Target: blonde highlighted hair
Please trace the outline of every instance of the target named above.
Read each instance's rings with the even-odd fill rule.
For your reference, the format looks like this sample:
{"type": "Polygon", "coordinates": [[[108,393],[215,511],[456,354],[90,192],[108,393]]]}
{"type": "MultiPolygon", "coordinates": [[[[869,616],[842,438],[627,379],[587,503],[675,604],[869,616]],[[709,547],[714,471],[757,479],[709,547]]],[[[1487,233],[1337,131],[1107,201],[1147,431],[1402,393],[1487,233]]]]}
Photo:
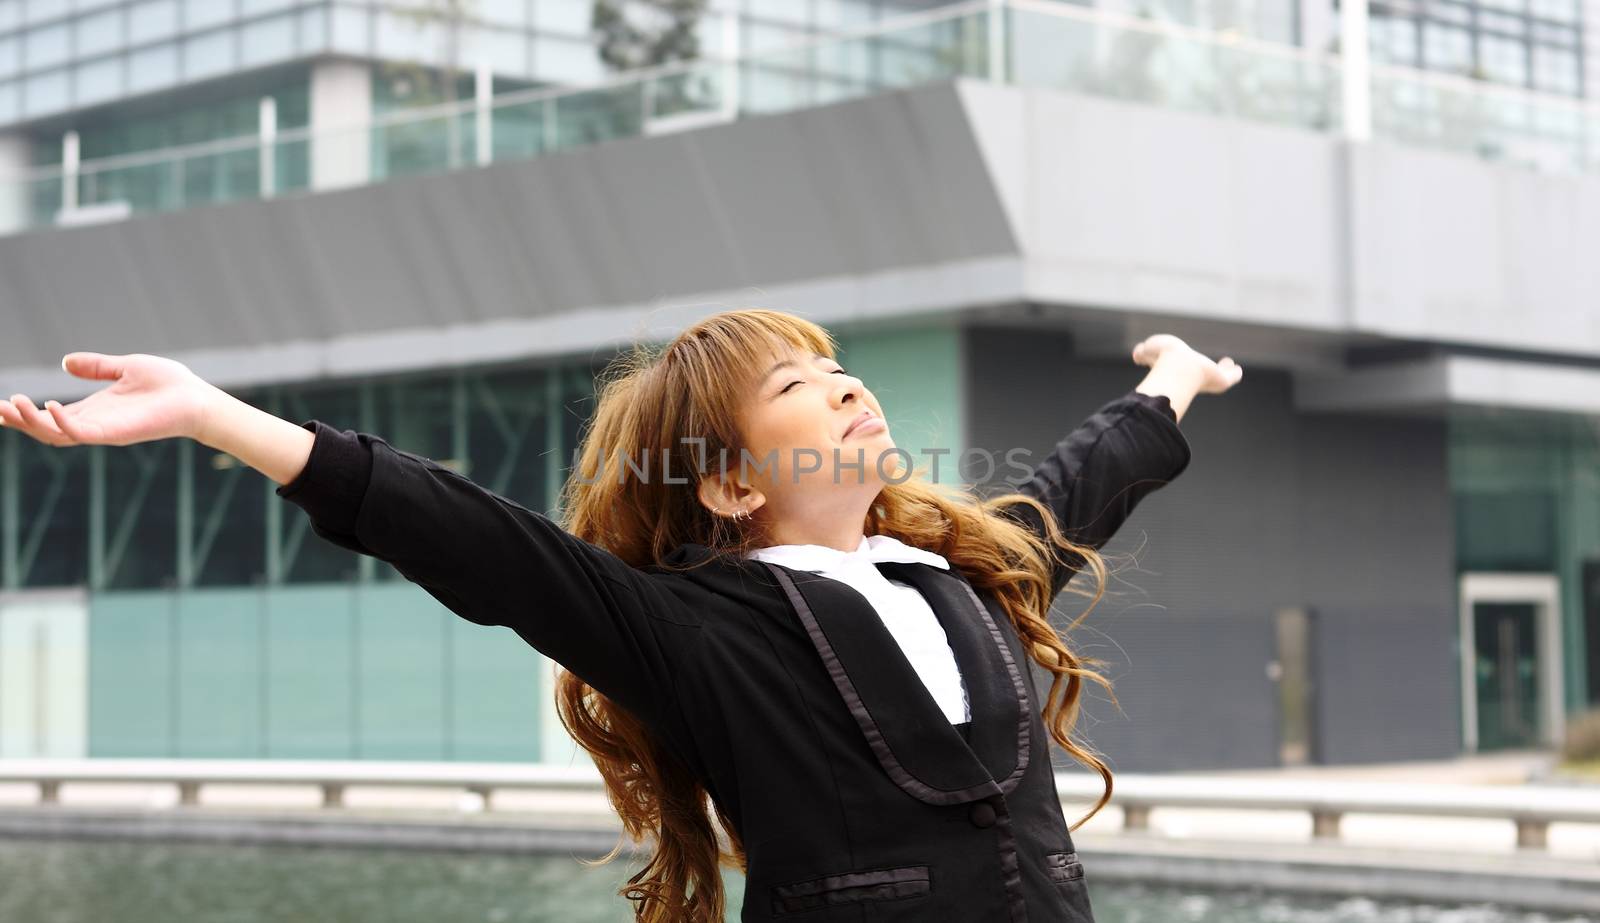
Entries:
{"type": "MultiPolygon", "coordinates": [[[[786,312],[749,308],[725,311],[698,321],[658,350],[640,344],[600,375],[597,407],[580,441],[576,470],[563,486],[561,523],[570,533],[608,550],[634,566],[657,564],[680,544],[695,543],[736,558],[765,543],[755,521],[731,522],[703,507],[681,438],[700,437],[706,442],[693,456],[738,459],[744,449],[737,425],[741,409],[773,354],[791,348],[834,358],[837,346],[825,328],[786,312]],[[667,458],[667,477],[617,477],[613,454],[634,458],[667,458]]],[[[863,523],[864,535],[886,535],[942,555],[980,592],[990,592],[1004,608],[1031,658],[1053,675],[1041,716],[1051,737],[1075,759],[1103,776],[1104,793],[1073,830],[1102,810],[1112,796],[1113,774],[1093,748],[1072,738],[1085,679],[1113,688],[1103,676],[1087,667],[1104,662],[1075,654],[1046,619],[1053,597],[1053,563],[1058,557],[1095,576],[1093,591],[1068,585],[1067,591],[1090,597],[1089,605],[1067,628],[1076,627],[1105,593],[1107,569],[1096,550],[1067,541],[1044,506],[1019,492],[983,499],[968,489],[952,495],[914,471],[915,476],[885,485],[863,523]],[[1016,503],[1030,508],[1048,532],[1042,538],[1015,518],[1016,503]]],[[[739,834],[702,785],[638,719],[566,670],[558,671],[556,705],[563,725],[596,762],[626,835],[638,842],[651,835],[655,847],[645,866],[618,892],[633,902],[638,923],[721,923],[726,909],[721,867],[747,868],[739,834]]],[[[598,864],[613,860],[624,846],[621,840],[598,864]]]]}

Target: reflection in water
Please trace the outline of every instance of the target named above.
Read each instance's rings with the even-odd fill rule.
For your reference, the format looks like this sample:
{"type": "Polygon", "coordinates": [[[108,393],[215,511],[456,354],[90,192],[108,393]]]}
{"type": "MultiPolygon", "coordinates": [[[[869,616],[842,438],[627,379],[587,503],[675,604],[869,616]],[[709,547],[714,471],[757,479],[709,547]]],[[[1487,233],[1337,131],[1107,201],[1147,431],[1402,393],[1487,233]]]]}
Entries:
{"type": "MultiPolygon", "coordinates": [[[[9,923],[249,923],[286,920],[349,923],[632,923],[629,904],[615,893],[643,860],[623,858],[589,869],[570,856],[272,846],[0,839],[0,920],[9,923]]],[[[1584,923],[1581,917],[1471,907],[1453,908],[1364,899],[1295,897],[1247,891],[1207,892],[1100,881],[1091,886],[1097,923],[1584,923]]],[[[743,876],[726,871],[731,922],[736,920],[743,893],[743,876]]]]}

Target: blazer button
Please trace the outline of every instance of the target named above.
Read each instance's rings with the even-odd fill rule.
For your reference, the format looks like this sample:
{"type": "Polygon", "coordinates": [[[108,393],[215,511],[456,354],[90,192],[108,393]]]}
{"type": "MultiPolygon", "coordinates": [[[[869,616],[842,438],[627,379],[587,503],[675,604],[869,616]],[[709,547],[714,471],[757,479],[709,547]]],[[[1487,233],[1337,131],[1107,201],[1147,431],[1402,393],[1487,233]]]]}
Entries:
{"type": "Polygon", "coordinates": [[[981,801],[972,806],[969,817],[974,826],[981,828],[987,828],[993,826],[996,821],[996,813],[994,807],[986,801],[981,801]]]}

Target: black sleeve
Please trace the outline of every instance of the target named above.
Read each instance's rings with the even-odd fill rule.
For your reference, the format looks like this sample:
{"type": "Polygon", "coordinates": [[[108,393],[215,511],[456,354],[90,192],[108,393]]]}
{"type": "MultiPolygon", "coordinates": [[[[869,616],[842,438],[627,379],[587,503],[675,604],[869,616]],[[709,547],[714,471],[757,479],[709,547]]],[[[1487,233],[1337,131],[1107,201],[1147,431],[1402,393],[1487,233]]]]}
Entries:
{"type": "MultiPolygon", "coordinates": [[[[1067,539],[1098,550],[1113,537],[1143,497],[1176,478],[1187,467],[1191,457],[1190,445],[1178,427],[1176,414],[1167,397],[1132,391],[1106,404],[1059,441],[1016,491],[1039,500],[1052,514],[1067,539]]],[[[1057,596],[1084,563],[1081,557],[1063,555],[1053,570],[1052,597],[1057,596]]],[[[1023,504],[1014,504],[1006,510],[1042,537],[1046,532],[1035,511],[1023,504]]]]}
{"type": "Polygon", "coordinates": [[[316,435],[306,467],[294,480],[277,488],[276,495],[304,509],[315,534],[341,547],[385,561],[461,617],[480,625],[509,627],[531,645],[643,719],[663,718],[677,703],[672,680],[686,649],[695,642],[699,624],[693,583],[636,569],[610,552],[569,533],[551,519],[488,490],[428,458],[393,448],[383,438],[310,421],[299,424],[316,435]]]}

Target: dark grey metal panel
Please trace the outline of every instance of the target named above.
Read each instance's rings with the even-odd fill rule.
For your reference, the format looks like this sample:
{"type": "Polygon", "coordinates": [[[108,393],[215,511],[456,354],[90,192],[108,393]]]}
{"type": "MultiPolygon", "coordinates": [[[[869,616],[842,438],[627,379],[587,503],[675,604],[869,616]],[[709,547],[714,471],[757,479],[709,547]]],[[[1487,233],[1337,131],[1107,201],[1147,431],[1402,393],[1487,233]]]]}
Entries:
{"type": "MultiPolygon", "coordinates": [[[[1095,684],[1087,685],[1079,732],[1109,757],[1114,770],[1136,771],[1277,765],[1280,735],[1276,685],[1266,671],[1275,654],[1273,613],[1281,607],[1306,606],[1316,612],[1318,739],[1325,762],[1432,757],[1458,752],[1454,665],[1452,542],[1442,425],[1379,418],[1296,415],[1287,372],[1253,366],[1242,384],[1223,397],[1199,395],[1180,424],[1195,454],[1180,479],[1147,497],[1104,552],[1114,573],[1106,595],[1069,639],[1078,651],[1104,660],[1122,711],[1095,684]]],[[[974,328],[968,338],[969,445],[999,451],[1025,445],[1036,458],[1098,406],[1134,388],[1148,370],[1128,362],[1087,361],[1074,355],[1070,333],[974,328]]],[[[1087,599],[1064,592],[1052,617],[1060,629],[1085,609],[1087,599]]],[[[1091,587],[1082,574],[1074,586],[1091,587]]]]}
{"type": "Polygon", "coordinates": [[[1320,743],[1327,762],[1451,757],[1461,751],[1453,510],[1447,466],[1448,424],[1443,420],[1303,415],[1298,426],[1303,485],[1299,500],[1305,598],[1314,611],[1314,662],[1320,743]]]}
{"type": "MultiPolygon", "coordinates": [[[[0,380],[53,367],[67,350],[176,353],[192,350],[258,350],[303,341],[482,323],[490,319],[556,317],[589,309],[594,342],[617,333],[602,312],[744,289],[756,297],[767,285],[864,277],[912,269],[940,274],[977,257],[1016,256],[1016,245],[955,89],[946,83],[656,138],[627,139],[522,162],[389,181],[361,188],[196,209],[99,226],[62,229],[0,238],[0,271],[8,316],[22,316],[0,340],[0,380]]],[[[939,311],[958,306],[944,300],[916,307],[939,311]]]]}

